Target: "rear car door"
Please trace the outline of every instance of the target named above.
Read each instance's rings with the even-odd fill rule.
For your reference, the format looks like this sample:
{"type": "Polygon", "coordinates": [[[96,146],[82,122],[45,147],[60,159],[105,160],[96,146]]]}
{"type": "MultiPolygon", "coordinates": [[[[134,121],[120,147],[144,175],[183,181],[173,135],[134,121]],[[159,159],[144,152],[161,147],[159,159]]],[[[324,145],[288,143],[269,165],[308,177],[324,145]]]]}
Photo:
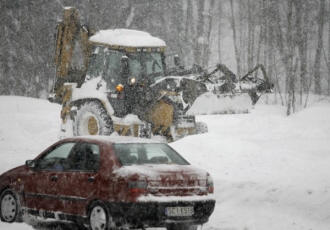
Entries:
{"type": "Polygon", "coordinates": [[[58,187],[57,188],[58,196],[61,200],[63,205],[63,212],[70,214],[77,215],[84,215],[86,205],[87,205],[90,199],[97,190],[97,186],[99,181],[99,176],[98,172],[100,161],[100,149],[99,145],[85,142],[80,142],[70,154],[67,160],[68,165],[68,169],[63,175],[63,180],[59,181],[58,187]]]}

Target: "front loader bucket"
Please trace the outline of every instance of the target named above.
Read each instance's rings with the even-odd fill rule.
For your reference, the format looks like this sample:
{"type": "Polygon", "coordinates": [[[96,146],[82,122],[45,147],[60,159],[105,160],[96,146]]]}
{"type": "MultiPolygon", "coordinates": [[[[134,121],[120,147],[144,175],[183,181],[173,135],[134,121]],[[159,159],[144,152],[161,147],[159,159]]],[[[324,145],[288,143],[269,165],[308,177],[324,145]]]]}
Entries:
{"type": "Polygon", "coordinates": [[[206,92],[208,93],[203,94],[196,99],[194,103],[191,107],[187,112],[187,114],[192,115],[201,115],[224,114],[237,114],[246,113],[250,112],[253,106],[252,105],[251,99],[248,94],[243,94],[245,93],[231,95],[229,94],[221,94],[217,95],[210,92],[206,92]]]}

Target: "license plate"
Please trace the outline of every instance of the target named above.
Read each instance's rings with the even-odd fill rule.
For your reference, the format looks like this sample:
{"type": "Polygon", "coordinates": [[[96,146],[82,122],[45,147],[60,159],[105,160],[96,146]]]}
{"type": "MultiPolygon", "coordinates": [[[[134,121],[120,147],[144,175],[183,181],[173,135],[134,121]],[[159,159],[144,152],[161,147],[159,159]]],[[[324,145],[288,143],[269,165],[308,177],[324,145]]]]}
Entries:
{"type": "Polygon", "coordinates": [[[192,206],[191,208],[190,206],[188,207],[166,207],[165,210],[165,214],[168,216],[192,216],[194,214],[194,210],[192,206]]]}

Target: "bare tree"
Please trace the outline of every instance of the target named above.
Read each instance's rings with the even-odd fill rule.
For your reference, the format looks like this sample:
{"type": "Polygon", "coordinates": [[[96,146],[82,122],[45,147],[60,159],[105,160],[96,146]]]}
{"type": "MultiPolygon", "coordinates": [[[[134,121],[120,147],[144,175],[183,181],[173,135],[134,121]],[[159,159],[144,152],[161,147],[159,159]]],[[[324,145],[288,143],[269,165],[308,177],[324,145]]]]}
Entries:
{"type": "Polygon", "coordinates": [[[323,43],[323,33],[324,25],[325,5],[325,0],[320,0],[320,5],[318,19],[318,41],[315,58],[314,69],[314,81],[315,93],[319,95],[322,93],[321,82],[321,71],[320,67],[322,51],[323,43]]]}
{"type": "Polygon", "coordinates": [[[238,48],[236,32],[235,18],[234,13],[234,7],[233,0],[230,0],[231,12],[231,25],[233,32],[234,46],[235,50],[235,54],[237,65],[237,72],[240,77],[241,74],[240,57],[240,53],[238,52],[238,48]]]}
{"type": "MultiPolygon", "coordinates": [[[[328,32],[328,59],[327,63],[328,71],[328,82],[327,95],[330,96],[330,13],[328,13],[328,23],[329,27],[328,32]]],[[[328,12],[330,12],[330,3],[329,1],[328,8],[328,12]]]]}

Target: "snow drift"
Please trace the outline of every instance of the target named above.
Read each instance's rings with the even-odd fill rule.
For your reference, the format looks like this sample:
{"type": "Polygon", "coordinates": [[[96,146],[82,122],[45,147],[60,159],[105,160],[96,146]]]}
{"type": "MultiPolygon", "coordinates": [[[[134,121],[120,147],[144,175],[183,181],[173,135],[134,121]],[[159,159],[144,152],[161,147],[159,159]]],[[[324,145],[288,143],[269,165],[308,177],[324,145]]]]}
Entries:
{"type": "MultiPolygon", "coordinates": [[[[304,110],[287,117],[286,108],[279,106],[257,104],[256,108],[248,114],[198,116],[197,121],[207,122],[209,133],[189,136],[171,144],[179,153],[193,165],[206,170],[211,174],[214,180],[215,188],[216,208],[208,223],[203,226],[203,230],[263,230],[267,229],[280,230],[328,230],[330,225],[330,116],[330,105],[326,103],[317,103],[304,110]]],[[[42,100],[20,97],[0,96],[0,144],[1,152],[0,173],[24,163],[28,159],[32,159],[48,146],[57,140],[60,127],[60,106],[42,100]]],[[[25,224],[7,224],[0,222],[0,229],[24,230],[33,228],[25,224]]]]}

